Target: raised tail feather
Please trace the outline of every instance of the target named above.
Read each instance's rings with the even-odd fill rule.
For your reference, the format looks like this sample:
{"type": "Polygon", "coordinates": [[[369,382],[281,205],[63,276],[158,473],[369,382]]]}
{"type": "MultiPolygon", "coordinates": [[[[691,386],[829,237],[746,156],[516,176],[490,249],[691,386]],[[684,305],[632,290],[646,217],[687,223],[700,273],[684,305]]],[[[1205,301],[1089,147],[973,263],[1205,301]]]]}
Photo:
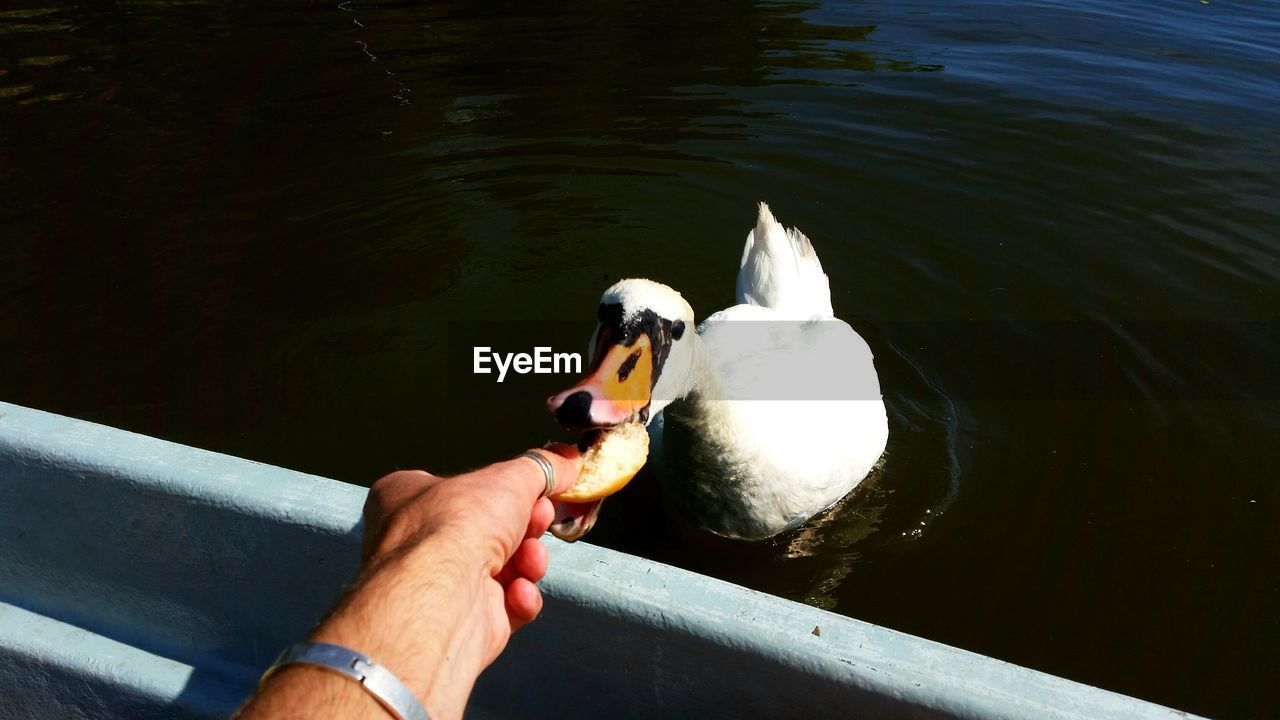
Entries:
{"type": "Polygon", "coordinates": [[[805,319],[816,316],[828,317],[835,315],[831,304],[829,280],[809,239],[796,228],[786,229],[776,220],[766,204],[762,202],[759,206],[759,215],[755,229],[748,234],[737,279],[736,294],[738,303],[767,307],[805,319]]]}

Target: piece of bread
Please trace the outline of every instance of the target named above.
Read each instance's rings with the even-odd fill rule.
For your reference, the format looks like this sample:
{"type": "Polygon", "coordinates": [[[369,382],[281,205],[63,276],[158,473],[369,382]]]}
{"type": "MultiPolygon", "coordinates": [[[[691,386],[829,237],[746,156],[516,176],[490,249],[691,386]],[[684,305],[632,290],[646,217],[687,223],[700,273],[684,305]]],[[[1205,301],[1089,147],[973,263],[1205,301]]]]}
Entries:
{"type": "Polygon", "coordinates": [[[555,500],[574,503],[583,503],[602,499],[622,489],[639,471],[647,460],[649,445],[649,435],[641,423],[626,423],[619,426],[597,433],[588,446],[582,449],[580,474],[575,484],[563,493],[553,496],[555,500]]]}

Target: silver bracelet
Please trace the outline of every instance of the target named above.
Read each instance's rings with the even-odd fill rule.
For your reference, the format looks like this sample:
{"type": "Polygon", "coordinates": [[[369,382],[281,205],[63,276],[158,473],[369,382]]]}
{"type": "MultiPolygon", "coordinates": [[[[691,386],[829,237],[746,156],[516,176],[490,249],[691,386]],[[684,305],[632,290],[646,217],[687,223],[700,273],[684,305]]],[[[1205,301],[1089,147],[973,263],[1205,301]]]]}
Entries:
{"type": "Polygon", "coordinates": [[[260,688],[277,670],[294,663],[314,665],[337,673],[356,681],[367,691],[397,720],[430,720],[430,716],[416,696],[391,672],[362,653],[335,644],[302,642],[287,647],[276,660],[264,673],[259,682],[260,688]]]}

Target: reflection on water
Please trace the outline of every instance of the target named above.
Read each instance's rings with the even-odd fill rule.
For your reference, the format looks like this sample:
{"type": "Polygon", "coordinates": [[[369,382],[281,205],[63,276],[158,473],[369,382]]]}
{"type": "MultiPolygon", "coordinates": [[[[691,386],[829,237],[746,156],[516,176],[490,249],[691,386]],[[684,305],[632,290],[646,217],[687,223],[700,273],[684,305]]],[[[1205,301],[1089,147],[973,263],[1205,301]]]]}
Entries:
{"type": "Polygon", "coordinates": [[[1265,673],[1280,648],[1279,538],[1274,531],[1278,280],[1280,74],[1269,39],[1280,34],[1276,4],[901,2],[418,3],[45,2],[0,9],[0,397],[362,484],[397,466],[453,472],[558,436],[540,401],[564,382],[544,375],[505,385],[501,401],[477,402],[451,364],[467,348],[452,327],[565,327],[537,341],[578,350],[590,334],[599,292],[621,276],[648,276],[680,289],[702,317],[730,303],[742,243],[760,199],[813,239],[832,282],[834,306],[874,348],[892,431],[883,468],[857,493],[809,527],[766,544],[732,543],[671,522],[644,473],[606,508],[589,539],[921,635],[1212,716],[1262,716],[1280,700],[1265,673]]]}

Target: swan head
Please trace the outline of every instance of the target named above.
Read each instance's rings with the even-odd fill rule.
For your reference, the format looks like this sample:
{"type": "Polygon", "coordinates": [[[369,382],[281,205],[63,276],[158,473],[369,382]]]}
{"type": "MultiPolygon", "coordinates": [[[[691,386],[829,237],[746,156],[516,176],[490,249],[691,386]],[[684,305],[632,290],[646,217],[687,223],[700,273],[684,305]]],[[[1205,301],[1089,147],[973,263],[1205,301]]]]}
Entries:
{"type": "Polygon", "coordinates": [[[667,404],[687,394],[693,389],[694,344],[696,335],[693,310],[678,292],[663,284],[643,279],[625,279],[606,289],[600,300],[597,325],[591,341],[587,377],[577,384],[549,398],[548,407],[562,426],[573,431],[612,427],[627,422],[646,423],[667,404]]]}

